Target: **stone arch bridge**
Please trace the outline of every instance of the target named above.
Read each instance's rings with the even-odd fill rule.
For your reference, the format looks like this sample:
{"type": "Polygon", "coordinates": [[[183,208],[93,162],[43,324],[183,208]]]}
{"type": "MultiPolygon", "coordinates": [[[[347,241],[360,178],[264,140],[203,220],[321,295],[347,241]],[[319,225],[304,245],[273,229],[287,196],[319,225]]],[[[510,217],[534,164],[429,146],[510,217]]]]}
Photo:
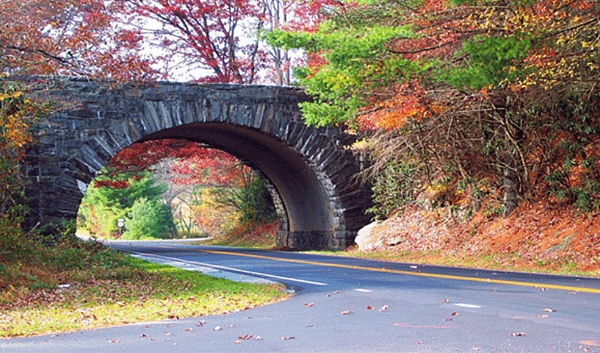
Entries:
{"type": "Polygon", "coordinates": [[[63,108],[42,119],[36,132],[36,141],[28,153],[28,173],[31,183],[27,190],[32,211],[25,223],[26,228],[75,219],[85,190],[100,169],[119,151],[136,142],[157,139],[185,139],[204,143],[232,154],[259,171],[270,186],[279,217],[278,245],[298,249],[342,249],[353,244],[358,229],[369,221],[365,213],[371,202],[370,187],[358,185],[353,179],[360,169],[359,161],[348,148],[349,137],[337,128],[313,128],[303,123],[297,103],[310,99],[300,88],[219,84],[206,85],[175,83],[161,83],[145,86],[128,84],[112,87],[97,81],[59,78],[30,81],[34,86],[32,95],[39,95],[64,104],[63,108]]]}

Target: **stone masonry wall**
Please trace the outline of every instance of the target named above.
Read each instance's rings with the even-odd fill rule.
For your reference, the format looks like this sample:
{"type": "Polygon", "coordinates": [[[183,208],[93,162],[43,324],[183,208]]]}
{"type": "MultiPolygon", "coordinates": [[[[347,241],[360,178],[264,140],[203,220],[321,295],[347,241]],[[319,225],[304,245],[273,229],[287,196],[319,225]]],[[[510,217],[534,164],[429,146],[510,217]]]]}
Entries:
{"type": "Polygon", "coordinates": [[[275,156],[291,156],[287,162],[295,167],[300,159],[307,173],[288,178],[284,173],[274,173],[276,165],[261,169],[259,160],[244,159],[251,164],[255,163],[273,184],[282,197],[277,199],[280,219],[279,245],[299,249],[342,249],[352,244],[357,230],[369,221],[365,213],[371,202],[369,187],[357,185],[352,178],[359,172],[359,165],[351,151],[346,146],[348,138],[341,130],[334,128],[318,129],[304,125],[298,106],[299,102],[309,99],[299,88],[285,87],[164,83],[149,86],[125,85],[114,87],[101,82],[76,79],[23,78],[33,87],[31,97],[54,100],[61,108],[42,119],[34,131],[36,139],[28,154],[28,173],[31,183],[27,191],[32,212],[25,225],[29,228],[75,219],[81,199],[88,185],[103,166],[120,150],[138,141],[155,138],[178,137],[205,140],[244,158],[241,148],[236,150],[238,143],[218,145],[220,140],[210,140],[220,132],[223,136],[246,136],[253,139],[256,150],[261,148],[275,156]],[[297,198],[299,203],[314,200],[317,208],[323,210],[322,220],[315,221],[292,219],[286,225],[286,217],[313,217],[305,205],[294,205],[297,198]],[[284,188],[300,185],[305,181],[308,186],[316,179],[320,185],[286,194],[284,188]],[[315,189],[315,196],[301,195],[315,189]],[[298,224],[297,229],[290,229],[289,225],[298,224]],[[282,145],[284,151],[274,147],[282,145]],[[203,130],[205,126],[214,130],[203,130]]]}

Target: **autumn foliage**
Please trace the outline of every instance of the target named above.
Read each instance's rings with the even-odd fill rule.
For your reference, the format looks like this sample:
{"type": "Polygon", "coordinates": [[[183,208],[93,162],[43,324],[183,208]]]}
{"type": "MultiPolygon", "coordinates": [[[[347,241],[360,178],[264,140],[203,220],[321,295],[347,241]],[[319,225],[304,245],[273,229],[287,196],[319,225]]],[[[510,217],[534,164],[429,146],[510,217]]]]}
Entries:
{"type": "Polygon", "coordinates": [[[123,12],[130,23],[134,23],[138,28],[142,28],[143,42],[148,43],[154,50],[158,66],[163,73],[171,77],[184,75],[186,79],[201,82],[240,83],[250,84],[264,82],[273,82],[279,84],[289,84],[290,76],[286,74],[293,59],[288,52],[267,46],[262,38],[263,31],[278,28],[312,28],[321,16],[323,6],[332,0],[301,0],[297,1],[281,0],[177,0],[169,1],[147,0],[128,0],[123,2],[124,6],[123,12]]]}
{"type": "Polygon", "coordinates": [[[151,169],[163,160],[172,160],[170,171],[176,175],[173,181],[180,184],[195,185],[201,183],[212,186],[221,186],[226,184],[239,187],[239,179],[244,172],[249,170],[234,157],[223,151],[215,149],[199,143],[182,140],[163,139],[137,143],[121,150],[112,158],[104,173],[112,177],[111,179],[94,181],[97,187],[107,186],[115,188],[124,188],[128,186],[127,180],[131,177],[137,178],[137,174],[151,169]]]}
{"type": "MultiPolygon", "coordinates": [[[[84,199],[80,214],[80,226],[101,237],[120,235],[116,220],[121,217],[126,220],[124,237],[131,237],[132,225],[137,225],[142,218],[148,218],[143,212],[160,214],[162,206],[170,207],[171,212],[163,223],[173,224],[168,220],[172,213],[183,233],[196,229],[196,235],[207,234],[214,236],[222,233],[242,222],[273,222],[275,212],[271,196],[264,183],[253,170],[228,153],[192,141],[164,139],[148,141],[134,144],[118,152],[93,182],[84,199]],[[147,211],[139,212],[143,207],[147,211]]],[[[170,230],[157,232],[157,236],[177,236],[170,230]]],[[[163,225],[155,224],[156,228],[163,225]]],[[[153,232],[145,231],[147,235],[153,232]]]]}
{"type": "Polygon", "coordinates": [[[3,29],[0,33],[0,60],[4,74],[68,75],[109,78],[115,80],[139,80],[151,78],[155,73],[148,60],[140,54],[141,45],[139,31],[116,26],[118,16],[122,11],[122,2],[118,1],[111,2],[91,0],[76,0],[52,1],[46,0],[9,0],[0,2],[0,17],[2,21],[3,29]]]}
{"type": "Polygon", "coordinates": [[[24,160],[28,144],[32,141],[30,127],[42,112],[47,109],[47,105],[37,104],[27,99],[22,88],[16,84],[0,83],[0,217],[8,217],[14,220],[20,219],[24,210],[20,205],[23,200],[24,185],[25,181],[23,172],[25,167],[24,160]]]}
{"type": "Polygon", "coordinates": [[[430,0],[413,3],[401,1],[372,0],[341,4],[317,32],[276,32],[270,42],[288,48],[303,47],[315,58],[312,64],[298,71],[301,82],[317,99],[312,103],[304,103],[303,110],[307,122],[318,126],[329,124],[346,125],[364,135],[374,163],[369,173],[384,200],[390,193],[382,179],[393,168],[406,166],[409,173],[405,175],[413,190],[394,206],[382,207],[380,215],[396,212],[402,204],[419,199],[433,202],[433,206],[448,205],[467,207],[487,197],[495,198],[506,216],[520,201],[542,199],[572,203],[584,210],[598,209],[600,205],[600,178],[598,146],[600,57],[596,54],[600,33],[600,7],[596,1],[581,0],[509,1],[448,1],[430,0]]]}

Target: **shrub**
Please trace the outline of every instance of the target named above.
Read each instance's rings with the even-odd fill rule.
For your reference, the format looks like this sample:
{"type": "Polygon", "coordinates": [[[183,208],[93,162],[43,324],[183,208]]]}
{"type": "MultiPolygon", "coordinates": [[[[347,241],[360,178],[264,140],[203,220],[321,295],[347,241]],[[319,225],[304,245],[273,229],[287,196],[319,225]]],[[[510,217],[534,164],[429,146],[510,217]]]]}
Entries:
{"type": "Polygon", "coordinates": [[[157,201],[142,197],[135,201],[130,212],[126,224],[126,231],[123,236],[124,239],[163,239],[172,238],[176,231],[175,226],[170,208],[166,205],[157,201]]]}

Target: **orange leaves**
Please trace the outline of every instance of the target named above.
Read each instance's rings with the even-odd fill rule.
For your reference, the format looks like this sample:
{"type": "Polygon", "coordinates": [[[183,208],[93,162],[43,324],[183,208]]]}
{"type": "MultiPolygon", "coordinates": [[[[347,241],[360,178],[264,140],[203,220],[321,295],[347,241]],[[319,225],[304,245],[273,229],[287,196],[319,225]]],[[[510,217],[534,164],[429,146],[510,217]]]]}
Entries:
{"type": "Polygon", "coordinates": [[[32,140],[31,133],[29,127],[35,120],[42,107],[24,98],[24,94],[20,87],[14,87],[9,84],[2,84],[0,87],[0,191],[0,210],[4,212],[15,202],[13,196],[19,193],[23,186],[23,175],[21,174],[22,162],[26,151],[26,147],[32,140]]]}
{"type": "Polygon", "coordinates": [[[445,111],[444,104],[437,102],[429,102],[423,88],[418,81],[413,81],[399,86],[396,95],[384,101],[375,103],[363,110],[365,113],[359,117],[358,121],[360,126],[367,129],[384,129],[388,130],[400,128],[410,120],[422,120],[427,118],[434,114],[440,114],[445,111]]]}

